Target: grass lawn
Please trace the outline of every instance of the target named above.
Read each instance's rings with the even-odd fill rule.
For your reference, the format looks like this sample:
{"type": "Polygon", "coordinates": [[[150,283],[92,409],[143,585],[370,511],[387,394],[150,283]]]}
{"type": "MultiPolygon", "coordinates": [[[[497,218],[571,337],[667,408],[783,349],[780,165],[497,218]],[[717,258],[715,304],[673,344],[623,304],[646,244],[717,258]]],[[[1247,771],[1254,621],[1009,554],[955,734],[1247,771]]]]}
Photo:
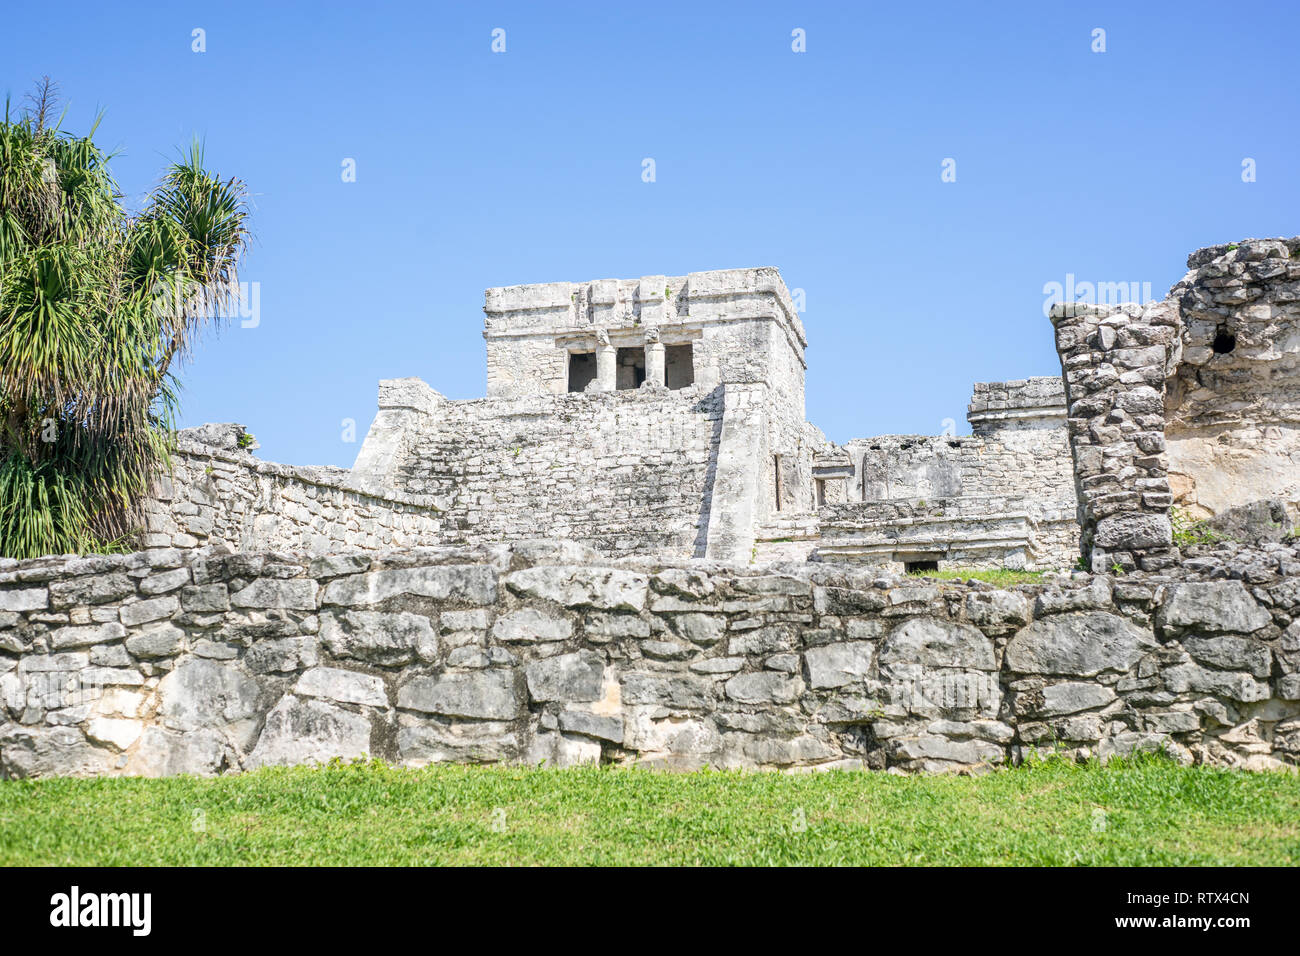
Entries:
{"type": "Polygon", "coordinates": [[[0,782],[0,865],[489,864],[940,864],[1300,864],[1300,774],[1260,774],[1182,767],[1155,757],[1122,764],[1078,766],[1055,760],[977,777],[905,777],[869,772],[802,774],[722,772],[667,773],[609,767],[560,770],[443,766],[411,771],[372,763],[268,770],[213,779],[58,779],[0,782]]]}
{"type": "Polygon", "coordinates": [[[965,581],[974,579],[1004,587],[1008,587],[1025,583],[1041,583],[1044,571],[1027,571],[1004,569],[968,569],[956,568],[925,571],[908,572],[907,577],[965,581]]]}

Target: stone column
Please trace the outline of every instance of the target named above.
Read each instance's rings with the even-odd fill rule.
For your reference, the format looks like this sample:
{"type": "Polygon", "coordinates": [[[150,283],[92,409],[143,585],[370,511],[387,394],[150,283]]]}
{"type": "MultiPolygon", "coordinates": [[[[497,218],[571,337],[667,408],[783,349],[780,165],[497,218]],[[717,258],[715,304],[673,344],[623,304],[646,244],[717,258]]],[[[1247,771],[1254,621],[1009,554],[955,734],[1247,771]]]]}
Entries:
{"type": "Polygon", "coordinates": [[[1066,392],[1068,430],[1080,507],[1081,543],[1091,571],[1104,574],[1114,568],[1158,570],[1175,562],[1169,511],[1172,500],[1168,484],[1164,434],[1164,382],[1172,345],[1177,341],[1179,321],[1175,308],[1168,301],[1147,306],[1102,306],[1080,303],[1056,304],[1051,311],[1066,392]]]}
{"type": "Polygon", "coordinates": [[[596,381],[596,391],[616,391],[616,350],[610,343],[607,330],[600,330],[597,334],[596,357],[597,366],[596,381]]]}
{"type": "Polygon", "coordinates": [[[642,387],[665,387],[665,348],[660,339],[659,329],[655,328],[647,328],[645,332],[645,361],[646,377],[642,387]]]}

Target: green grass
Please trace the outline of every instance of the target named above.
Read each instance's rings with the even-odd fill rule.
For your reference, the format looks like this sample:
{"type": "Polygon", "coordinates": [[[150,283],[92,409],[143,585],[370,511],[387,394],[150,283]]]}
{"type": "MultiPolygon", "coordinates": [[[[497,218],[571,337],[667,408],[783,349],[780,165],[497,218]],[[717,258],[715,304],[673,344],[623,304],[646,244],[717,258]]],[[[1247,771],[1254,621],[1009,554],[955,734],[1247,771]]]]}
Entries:
{"type": "Polygon", "coordinates": [[[1173,507],[1170,511],[1173,544],[1182,549],[1196,545],[1209,545],[1228,540],[1224,535],[1209,526],[1206,521],[1193,519],[1184,509],[1173,507]]]}
{"type": "Polygon", "coordinates": [[[907,576],[919,578],[923,577],[942,580],[978,580],[1002,586],[1012,586],[1025,583],[1036,583],[1041,581],[1043,572],[1002,569],[966,569],[956,568],[933,571],[908,572],[907,576]]]}
{"type": "Polygon", "coordinates": [[[1300,775],[1188,768],[1155,757],[1101,767],[1054,760],[977,777],[935,776],[902,777],[869,771],[802,774],[715,772],[677,774],[605,767],[561,770],[443,766],[414,771],[361,763],[318,768],[281,768],[211,779],[54,779],[0,783],[0,865],[485,864],[1050,864],[1199,865],[1300,863],[1300,775]]]}

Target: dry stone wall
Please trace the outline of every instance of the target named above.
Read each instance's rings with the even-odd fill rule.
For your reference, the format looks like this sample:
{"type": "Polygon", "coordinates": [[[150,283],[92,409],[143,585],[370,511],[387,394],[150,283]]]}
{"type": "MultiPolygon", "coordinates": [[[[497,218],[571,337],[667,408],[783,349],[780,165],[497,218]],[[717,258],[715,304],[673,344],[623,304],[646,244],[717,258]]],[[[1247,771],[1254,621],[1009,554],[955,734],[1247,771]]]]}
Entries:
{"type": "Polygon", "coordinates": [[[441,543],[451,537],[450,524],[432,498],[392,490],[361,489],[343,469],[298,467],[262,461],[238,445],[241,425],[209,425],[180,432],[170,472],[159,480],[150,499],[145,502],[143,545],[148,548],[195,548],[221,544],[235,550],[283,549],[316,553],[352,549],[374,550],[441,543]]]}
{"type": "Polygon", "coordinates": [[[820,510],[820,540],[815,554],[817,560],[874,563],[902,572],[910,562],[937,561],[943,566],[967,569],[1068,569],[1077,564],[1078,530],[1074,507],[1059,504],[1052,508],[1041,500],[1015,495],[973,495],[924,499],[904,498],[830,505],[820,510]]]}
{"type": "Polygon", "coordinates": [[[0,775],[211,773],[370,755],[411,766],[435,762],[630,762],[659,767],[871,768],[899,770],[978,770],[1048,751],[1102,756],[1163,748],[1181,761],[1266,768],[1300,762],[1300,550],[1276,543],[1256,550],[1204,550],[1173,574],[1055,575],[1036,585],[1001,590],[979,582],[926,581],[815,563],[750,569],[710,563],[603,559],[576,545],[523,544],[323,555],[160,549],[128,555],[0,561],[0,775]]]}

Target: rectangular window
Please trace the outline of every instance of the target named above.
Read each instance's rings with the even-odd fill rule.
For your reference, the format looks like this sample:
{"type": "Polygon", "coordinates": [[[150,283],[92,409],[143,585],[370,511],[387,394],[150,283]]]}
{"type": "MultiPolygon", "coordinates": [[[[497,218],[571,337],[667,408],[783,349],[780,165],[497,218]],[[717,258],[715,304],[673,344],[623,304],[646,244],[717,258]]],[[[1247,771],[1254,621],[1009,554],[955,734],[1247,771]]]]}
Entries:
{"type": "Polygon", "coordinates": [[[575,352],[569,354],[568,383],[568,392],[585,392],[586,386],[596,378],[596,357],[594,352],[575,352]]]}
{"type": "Polygon", "coordinates": [[[694,384],[693,356],[693,348],[691,343],[679,345],[669,345],[665,347],[665,383],[668,389],[680,389],[694,384]]]}
{"type": "Polygon", "coordinates": [[[646,377],[645,352],[644,347],[617,348],[616,357],[616,388],[622,390],[639,388],[644,382],[646,377]]]}

